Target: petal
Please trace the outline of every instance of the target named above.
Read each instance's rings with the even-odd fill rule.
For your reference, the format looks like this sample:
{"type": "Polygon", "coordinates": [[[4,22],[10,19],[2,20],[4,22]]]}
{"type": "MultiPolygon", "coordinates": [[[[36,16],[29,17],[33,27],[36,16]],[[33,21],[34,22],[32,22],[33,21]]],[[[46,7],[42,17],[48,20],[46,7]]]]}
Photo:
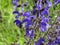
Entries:
{"type": "Polygon", "coordinates": [[[26,28],[26,36],[29,36],[31,40],[34,36],[34,30],[30,30],[29,28],[26,28]]]}
{"type": "Polygon", "coordinates": [[[60,23],[60,17],[57,17],[57,21],[59,21],[60,23]]]}
{"type": "Polygon", "coordinates": [[[52,6],[52,2],[49,2],[48,5],[48,7],[51,7],[52,6]]]}
{"type": "Polygon", "coordinates": [[[30,33],[30,38],[32,39],[34,36],[34,30],[31,30],[30,33]]]}
{"type": "Polygon", "coordinates": [[[36,43],[35,41],[35,45],[39,45],[44,44],[42,43],[46,40],[44,38],[40,38],[36,43]]]}
{"type": "Polygon", "coordinates": [[[26,29],[26,36],[29,36],[29,30],[31,29],[27,28],[26,29]]]}
{"type": "Polygon", "coordinates": [[[18,11],[14,11],[13,14],[19,14],[19,12],[18,11]]]}
{"type": "Polygon", "coordinates": [[[43,32],[46,32],[46,27],[42,27],[39,29],[43,32]]]}
{"type": "Polygon", "coordinates": [[[18,16],[14,17],[17,19],[20,17],[18,16]]]}
{"type": "Polygon", "coordinates": [[[56,44],[60,44],[60,39],[56,39],[55,42],[56,44]]]}
{"type": "Polygon", "coordinates": [[[47,23],[46,22],[48,23],[49,22],[49,18],[43,18],[42,21],[43,22],[47,23]]]}
{"type": "Polygon", "coordinates": [[[18,5],[18,0],[13,0],[12,3],[12,4],[17,5],[18,5]]]}
{"type": "Polygon", "coordinates": [[[43,22],[42,21],[40,25],[40,29],[42,32],[46,32],[47,28],[46,29],[47,24],[43,22]]]}
{"type": "Polygon", "coordinates": [[[31,12],[26,12],[22,15],[25,16],[29,17],[31,14],[31,12]]]}
{"type": "Polygon", "coordinates": [[[14,23],[16,23],[17,27],[18,26],[22,25],[22,22],[18,20],[15,20],[14,23]]]}
{"type": "Polygon", "coordinates": [[[42,15],[48,15],[48,10],[44,10],[42,13],[42,15]]]}
{"type": "Polygon", "coordinates": [[[46,26],[46,23],[45,22],[41,22],[40,26],[46,26]]]}
{"type": "Polygon", "coordinates": [[[31,18],[27,18],[23,20],[23,23],[27,23],[25,24],[30,25],[32,24],[31,18]]]}

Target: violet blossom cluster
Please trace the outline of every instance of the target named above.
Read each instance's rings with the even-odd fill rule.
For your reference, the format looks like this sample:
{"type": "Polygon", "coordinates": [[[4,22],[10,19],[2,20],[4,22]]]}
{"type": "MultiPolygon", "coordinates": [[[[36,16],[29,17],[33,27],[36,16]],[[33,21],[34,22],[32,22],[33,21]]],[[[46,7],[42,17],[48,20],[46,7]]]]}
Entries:
{"type": "MultiPolygon", "coordinates": [[[[33,39],[34,37],[34,32],[36,29],[42,32],[46,32],[49,28],[50,27],[49,22],[50,21],[49,8],[53,5],[51,4],[53,3],[48,0],[35,0],[35,2],[33,3],[35,3],[33,7],[33,10],[29,11],[24,11],[24,6],[27,7],[29,5],[26,3],[20,5],[18,4],[19,0],[13,0],[12,2],[14,5],[14,10],[13,14],[18,14],[16,16],[16,20],[14,22],[18,27],[22,28],[23,27],[26,31],[26,36],[28,37],[29,35],[30,39],[33,39]],[[18,6],[19,7],[23,7],[22,8],[21,12],[17,11],[18,6]],[[25,17],[21,20],[20,21],[19,17],[22,17],[20,16],[25,17]]],[[[35,44],[35,45],[39,45],[41,41],[41,44],[43,40],[44,42],[44,39],[42,38],[38,39],[41,40],[36,43],[35,44]]],[[[55,5],[59,3],[60,1],[59,0],[56,2],[54,2],[55,5]]]]}

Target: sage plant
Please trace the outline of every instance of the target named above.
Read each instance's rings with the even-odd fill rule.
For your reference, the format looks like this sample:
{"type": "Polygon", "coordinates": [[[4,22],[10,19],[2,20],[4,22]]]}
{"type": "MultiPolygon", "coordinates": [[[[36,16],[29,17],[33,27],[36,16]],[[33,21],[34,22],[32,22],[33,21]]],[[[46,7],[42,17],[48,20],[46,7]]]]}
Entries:
{"type": "MultiPolygon", "coordinates": [[[[25,37],[26,35],[26,39],[27,37],[31,40],[34,40],[34,35],[36,32],[37,31],[43,32],[44,33],[48,31],[51,26],[49,23],[51,18],[49,14],[49,10],[52,5],[52,4],[53,3],[48,0],[34,0],[34,7],[33,5],[32,10],[26,11],[24,11],[24,5],[26,7],[30,6],[28,4],[28,0],[27,3],[19,4],[18,5],[19,0],[13,0],[12,2],[14,5],[14,9],[13,14],[17,14],[15,18],[17,19],[13,22],[18,26],[18,27],[22,29],[23,27],[26,32],[25,37]],[[23,8],[19,11],[17,10],[18,6],[20,9],[20,7],[23,8]],[[24,19],[19,19],[19,18],[23,18],[24,19]]],[[[44,45],[42,44],[44,41],[44,39],[40,37],[41,38],[37,41],[35,41],[37,42],[33,44],[37,45],[44,45]]],[[[56,1],[54,1],[54,5],[58,4],[60,1],[58,0],[56,1]]],[[[50,41],[48,44],[49,45],[50,44],[51,45],[50,41]]],[[[59,16],[57,19],[59,20],[59,16]]],[[[56,41],[55,41],[56,43],[58,42],[56,41]]],[[[54,43],[53,43],[54,45],[56,44],[54,43]]]]}

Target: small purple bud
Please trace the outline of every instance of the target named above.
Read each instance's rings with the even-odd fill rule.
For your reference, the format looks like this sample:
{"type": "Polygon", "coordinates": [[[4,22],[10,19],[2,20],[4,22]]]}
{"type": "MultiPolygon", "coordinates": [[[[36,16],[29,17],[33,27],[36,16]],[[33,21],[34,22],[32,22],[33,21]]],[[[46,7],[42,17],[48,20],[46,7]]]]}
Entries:
{"type": "Polygon", "coordinates": [[[19,14],[19,12],[18,11],[14,11],[13,14],[19,14]]]}
{"type": "Polygon", "coordinates": [[[51,7],[52,6],[52,2],[49,2],[48,5],[48,7],[51,7]]]}
{"type": "Polygon", "coordinates": [[[21,27],[22,26],[22,22],[18,20],[15,20],[14,22],[17,26],[21,27]]]}
{"type": "Polygon", "coordinates": [[[60,17],[57,17],[57,21],[59,21],[60,23],[60,17]]]}
{"type": "Polygon", "coordinates": [[[42,15],[48,15],[49,12],[47,12],[49,11],[45,9],[42,13],[42,15]]]}
{"type": "Polygon", "coordinates": [[[17,0],[13,0],[12,3],[12,4],[17,5],[18,5],[18,1],[17,0]]]}
{"type": "Polygon", "coordinates": [[[35,45],[39,45],[44,44],[42,43],[46,40],[44,38],[40,38],[36,43],[35,41],[35,45]]]}
{"type": "Polygon", "coordinates": [[[28,16],[27,17],[31,16],[31,12],[26,12],[22,15],[24,16],[28,16]]]}

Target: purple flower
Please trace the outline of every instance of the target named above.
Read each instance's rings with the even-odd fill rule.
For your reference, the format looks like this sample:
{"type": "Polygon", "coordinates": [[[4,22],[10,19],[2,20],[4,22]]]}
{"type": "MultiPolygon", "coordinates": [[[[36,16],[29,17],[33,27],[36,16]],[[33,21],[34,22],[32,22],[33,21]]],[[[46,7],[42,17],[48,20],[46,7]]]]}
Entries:
{"type": "Polygon", "coordinates": [[[45,22],[41,22],[40,25],[41,26],[46,26],[46,23],[45,22]]]}
{"type": "Polygon", "coordinates": [[[56,45],[56,43],[54,42],[48,42],[48,45],[56,45]]]}
{"type": "Polygon", "coordinates": [[[27,18],[23,20],[22,23],[25,23],[25,28],[29,28],[31,24],[32,25],[33,24],[30,18],[27,18]]]}
{"type": "Polygon", "coordinates": [[[32,30],[28,33],[30,33],[30,38],[32,39],[34,36],[34,30],[32,30]]]}
{"type": "Polygon", "coordinates": [[[56,39],[55,42],[56,44],[60,44],[60,39],[56,39]]]}
{"type": "Polygon", "coordinates": [[[21,14],[17,11],[14,11],[13,14],[21,14]]]}
{"type": "Polygon", "coordinates": [[[39,10],[42,8],[42,4],[39,4],[39,6],[38,4],[36,8],[39,10]]]}
{"type": "Polygon", "coordinates": [[[54,4],[55,6],[60,3],[60,0],[54,0],[54,4]]]}
{"type": "Polygon", "coordinates": [[[29,36],[29,30],[31,29],[27,28],[26,29],[26,36],[29,36]]]}
{"type": "Polygon", "coordinates": [[[18,16],[14,17],[17,19],[20,17],[18,16]]]}
{"type": "Polygon", "coordinates": [[[60,2],[60,0],[56,0],[59,2],[60,2]]]}
{"type": "Polygon", "coordinates": [[[27,17],[31,16],[31,12],[26,12],[22,15],[24,16],[28,16],[27,17]]]}
{"type": "Polygon", "coordinates": [[[57,21],[60,22],[60,17],[57,17],[57,21]]]}
{"type": "Polygon", "coordinates": [[[46,40],[44,38],[40,38],[36,43],[35,41],[35,45],[39,45],[44,44],[42,43],[46,40]]]}
{"type": "Polygon", "coordinates": [[[49,22],[49,18],[43,17],[42,20],[42,22],[48,23],[49,22]]]}
{"type": "Polygon", "coordinates": [[[47,24],[43,22],[41,22],[40,25],[40,29],[43,33],[44,32],[48,29],[46,28],[47,24]]]}
{"type": "Polygon", "coordinates": [[[40,29],[42,32],[46,32],[47,28],[46,30],[46,26],[42,27],[40,27],[40,29]]]}
{"type": "Polygon", "coordinates": [[[33,9],[32,14],[35,15],[36,15],[37,10],[35,9],[33,9]]]}
{"type": "Polygon", "coordinates": [[[35,17],[37,16],[32,15],[28,17],[24,19],[23,18],[23,22],[32,23],[32,20],[37,18],[35,17]]]}
{"type": "Polygon", "coordinates": [[[18,0],[13,0],[12,3],[12,4],[17,5],[18,5],[18,0]]]}
{"type": "Polygon", "coordinates": [[[30,30],[29,28],[26,28],[26,37],[28,37],[28,36],[32,39],[34,36],[34,30],[30,30]]]}
{"type": "Polygon", "coordinates": [[[29,23],[27,22],[31,22],[32,21],[28,18],[27,18],[23,20],[23,24],[25,22],[29,23]]]}
{"type": "Polygon", "coordinates": [[[42,15],[47,15],[48,17],[48,10],[45,9],[42,13],[42,15]]]}
{"type": "Polygon", "coordinates": [[[57,30],[60,29],[60,25],[59,24],[56,28],[57,30]]]}
{"type": "Polygon", "coordinates": [[[22,24],[23,23],[19,20],[15,20],[14,22],[17,26],[21,26],[22,24]]]}
{"type": "Polygon", "coordinates": [[[25,28],[28,28],[32,25],[28,23],[29,24],[25,24],[25,28]]]}
{"type": "MultiPolygon", "coordinates": [[[[21,26],[19,25],[24,23],[25,25],[24,24],[25,28],[29,28],[34,25],[35,26],[36,25],[35,21],[36,22],[36,19],[41,17],[42,21],[41,19],[40,28],[40,30],[44,32],[46,31],[49,24],[48,25],[49,20],[50,19],[45,17],[47,16],[48,18],[49,14],[49,9],[48,11],[49,8],[52,4],[52,2],[50,2],[47,0],[45,1],[47,2],[43,2],[44,3],[46,3],[48,5],[42,9],[43,3],[42,5],[42,1],[43,0],[37,0],[37,4],[36,2],[35,6],[32,11],[26,11],[25,13],[24,8],[24,4],[26,6],[24,2],[22,5],[19,5],[22,7],[21,12],[24,12],[21,14],[17,11],[14,11],[13,14],[17,14],[17,16],[15,17],[17,20],[15,20],[16,25],[19,26],[21,26]],[[18,19],[20,15],[21,15],[25,18],[21,21],[23,22],[19,21],[18,19]],[[41,9],[43,10],[40,10],[41,9]],[[40,11],[41,11],[41,12],[40,13],[40,11]]],[[[14,3],[15,4],[17,4],[15,5],[19,7],[18,4],[18,0],[15,0],[14,3]]],[[[37,22],[38,23],[39,23],[39,19],[37,22]]],[[[16,6],[16,8],[17,8],[17,7],[16,6]]]]}
{"type": "Polygon", "coordinates": [[[27,18],[30,19],[32,22],[32,20],[37,18],[36,17],[35,15],[31,15],[31,16],[27,18]]]}
{"type": "Polygon", "coordinates": [[[48,5],[48,7],[51,7],[52,6],[52,2],[49,2],[48,5]]]}

